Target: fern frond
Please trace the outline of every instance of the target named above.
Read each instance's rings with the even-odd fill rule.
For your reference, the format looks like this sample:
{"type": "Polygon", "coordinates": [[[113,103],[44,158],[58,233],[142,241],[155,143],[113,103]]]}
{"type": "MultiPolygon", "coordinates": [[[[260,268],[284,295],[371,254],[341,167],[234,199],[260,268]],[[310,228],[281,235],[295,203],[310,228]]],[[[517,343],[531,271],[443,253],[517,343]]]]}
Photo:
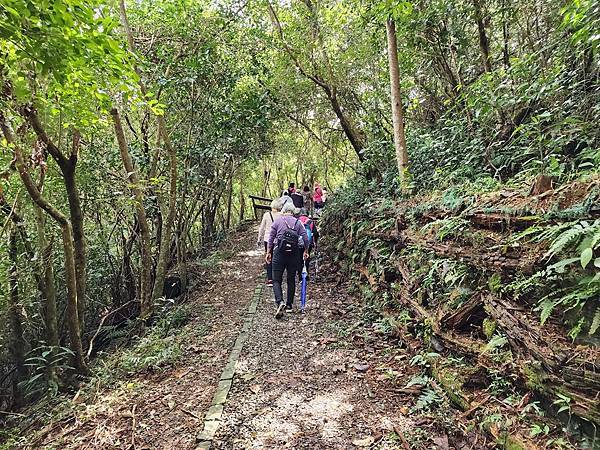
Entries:
{"type": "Polygon", "coordinates": [[[586,233],[588,231],[589,225],[582,223],[578,223],[564,232],[559,235],[552,243],[549,250],[545,256],[550,257],[562,252],[568,248],[573,246],[577,244],[586,233]]]}
{"type": "Polygon", "coordinates": [[[589,241],[590,245],[589,246],[593,249],[595,249],[600,246],[600,219],[594,222],[590,228],[589,236],[590,234],[589,241]]]}

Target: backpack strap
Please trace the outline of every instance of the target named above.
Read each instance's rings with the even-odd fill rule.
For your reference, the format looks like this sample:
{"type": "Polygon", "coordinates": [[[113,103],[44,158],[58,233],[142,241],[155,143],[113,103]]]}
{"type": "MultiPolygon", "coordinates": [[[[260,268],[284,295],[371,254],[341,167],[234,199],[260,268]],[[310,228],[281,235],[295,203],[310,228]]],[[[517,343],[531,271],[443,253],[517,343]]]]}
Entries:
{"type": "Polygon", "coordinates": [[[269,214],[271,218],[272,223],[274,220],[273,215],[272,217],[272,212],[270,211],[269,210],[269,214]]]}

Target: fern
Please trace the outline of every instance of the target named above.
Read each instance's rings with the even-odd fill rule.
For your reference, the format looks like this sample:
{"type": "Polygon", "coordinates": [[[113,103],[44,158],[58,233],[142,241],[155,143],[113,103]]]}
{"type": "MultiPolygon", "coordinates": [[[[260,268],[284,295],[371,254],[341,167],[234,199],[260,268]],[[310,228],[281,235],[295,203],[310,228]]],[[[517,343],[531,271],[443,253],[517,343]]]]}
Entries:
{"type": "Polygon", "coordinates": [[[577,224],[561,234],[553,241],[547,254],[545,255],[549,258],[555,255],[564,251],[570,247],[576,245],[585,234],[587,230],[586,221],[581,223],[577,224]]]}

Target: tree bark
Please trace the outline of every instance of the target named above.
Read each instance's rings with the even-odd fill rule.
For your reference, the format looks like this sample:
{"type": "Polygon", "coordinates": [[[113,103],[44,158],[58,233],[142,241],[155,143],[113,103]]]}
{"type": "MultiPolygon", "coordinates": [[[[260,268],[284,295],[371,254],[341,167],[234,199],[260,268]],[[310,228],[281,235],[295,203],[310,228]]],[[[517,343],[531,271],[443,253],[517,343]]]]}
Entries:
{"type": "Polygon", "coordinates": [[[46,200],[41,194],[27,169],[24,158],[11,127],[2,112],[0,112],[0,126],[6,140],[13,148],[15,164],[20,177],[31,199],[60,225],[62,234],[65,260],[65,279],[67,287],[67,324],[71,348],[74,354],[74,364],[77,371],[81,373],[87,373],[88,369],[84,359],[78,315],[78,303],[71,223],[67,217],[46,200]]]}
{"type": "Polygon", "coordinates": [[[227,211],[226,215],[225,226],[226,230],[229,230],[231,223],[231,219],[233,199],[233,179],[235,171],[234,168],[234,162],[232,159],[231,164],[231,170],[229,175],[228,184],[227,191],[228,189],[227,198],[227,211]]]}
{"type": "Polygon", "coordinates": [[[127,177],[130,184],[130,188],[134,196],[136,212],[140,229],[140,241],[142,265],[140,279],[140,299],[141,311],[140,313],[142,320],[148,319],[151,315],[153,311],[153,303],[151,293],[151,274],[152,266],[150,240],[150,233],[146,213],[144,206],[144,196],[140,185],[140,181],[129,150],[119,113],[116,108],[112,108],[111,113],[122,162],[127,173],[127,177]]]}
{"type": "Polygon", "coordinates": [[[9,288],[8,305],[8,316],[11,329],[9,350],[12,358],[15,364],[16,371],[13,383],[13,398],[15,407],[21,406],[23,401],[23,395],[19,388],[18,383],[26,378],[27,374],[25,363],[26,343],[23,337],[23,322],[22,318],[18,282],[19,277],[18,270],[18,260],[17,237],[16,226],[11,224],[11,229],[9,237],[9,251],[10,265],[8,271],[9,288]]]}
{"type": "Polygon", "coordinates": [[[479,45],[482,57],[484,69],[487,73],[492,71],[492,67],[490,58],[489,41],[486,31],[485,20],[485,16],[484,9],[482,3],[485,0],[473,0],[473,4],[475,12],[475,18],[477,25],[478,31],[479,45]]]}
{"type": "Polygon", "coordinates": [[[404,126],[404,113],[401,100],[399,70],[397,40],[396,35],[395,24],[392,19],[387,19],[386,24],[388,47],[388,52],[390,79],[394,139],[394,143],[396,158],[400,179],[404,180],[408,167],[408,157],[404,126]]]}
{"type": "Polygon", "coordinates": [[[73,232],[74,253],[77,283],[78,305],[78,313],[81,330],[85,328],[85,322],[84,318],[87,286],[87,271],[86,242],[84,232],[84,223],[79,191],[76,182],[75,173],[80,143],[80,136],[78,131],[74,131],[73,136],[73,145],[72,152],[67,164],[61,169],[62,171],[70,212],[70,216],[73,232]]]}

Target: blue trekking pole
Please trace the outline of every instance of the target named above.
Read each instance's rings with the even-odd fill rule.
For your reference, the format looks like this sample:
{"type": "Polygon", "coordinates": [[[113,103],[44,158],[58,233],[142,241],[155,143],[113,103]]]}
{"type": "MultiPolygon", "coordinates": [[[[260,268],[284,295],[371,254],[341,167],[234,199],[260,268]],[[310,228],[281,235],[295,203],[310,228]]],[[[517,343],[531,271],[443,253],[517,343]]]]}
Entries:
{"type": "Polygon", "coordinates": [[[306,268],[306,264],[303,262],[302,278],[301,289],[301,312],[304,313],[306,302],[307,281],[307,277],[308,273],[306,268]]]}

